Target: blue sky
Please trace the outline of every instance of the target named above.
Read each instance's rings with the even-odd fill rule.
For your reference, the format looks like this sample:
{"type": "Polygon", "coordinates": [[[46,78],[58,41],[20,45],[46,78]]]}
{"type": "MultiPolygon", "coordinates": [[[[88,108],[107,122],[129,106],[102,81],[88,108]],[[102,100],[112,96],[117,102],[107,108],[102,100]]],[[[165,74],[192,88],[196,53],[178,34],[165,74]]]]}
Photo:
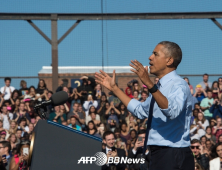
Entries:
{"type": "MultiPolygon", "coordinates": [[[[222,52],[222,31],[210,20],[205,19],[201,20],[161,20],[103,21],[104,31],[103,39],[104,43],[104,65],[113,66],[123,66],[128,65],[131,59],[137,59],[145,65],[149,64],[148,58],[157,43],[164,40],[173,41],[179,44],[183,52],[183,59],[177,71],[180,74],[201,74],[205,73],[212,74],[221,74],[222,52]]],[[[0,20],[0,47],[1,67],[0,76],[36,76],[42,67],[51,65],[51,45],[44,39],[25,21],[6,21],[0,20]]],[[[82,21],[59,45],[59,66],[98,66],[102,65],[102,35],[101,31],[102,21],[82,21]]],[[[198,1],[189,0],[185,1],[177,0],[161,0],[157,1],[151,0],[120,0],[116,1],[110,0],[103,0],[103,8],[104,12],[112,13],[145,12],[195,12],[222,11],[222,1],[219,0],[215,1],[206,0],[198,1]]],[[[10,0],[6,1],[0,0],[0,12],[29,13],[101,13],[101,0],[74,0],[70,1],[64,0],[40,0],[36,1],[18,0],[20,1],[10,0]]],[[[60,38],[72,25],[76,21],[58,21],[58,37],[60,38]]],[[[33,21],[47,36],[51,38],[50,25],[50,21],[33,21]]],[[[201,81],[201,77],[190,77],[192,85],[194,85],[201,81]]],[[[36,85],[38,80],[27,80],[29,85],[36,85]]],[[[18,80],[14,80],[13,85],[18,88],[18,80]]],[[[0,78],[0,87],[5,83],[0,78]]],[[[218,77],[210,77],[211,82],[218,77]]],[[[222,25],[222,20],[218,20],[222,25]]]]}

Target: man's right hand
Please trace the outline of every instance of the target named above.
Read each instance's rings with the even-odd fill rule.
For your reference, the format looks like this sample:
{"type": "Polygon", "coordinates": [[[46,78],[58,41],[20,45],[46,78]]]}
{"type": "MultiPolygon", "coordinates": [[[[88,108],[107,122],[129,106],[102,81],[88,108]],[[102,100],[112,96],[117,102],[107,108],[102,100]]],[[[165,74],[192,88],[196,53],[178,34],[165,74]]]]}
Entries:
{"type": "Polygon", "coordinates": [[[135,144],[134,149],[136,152],[138,148],[144,146],[144,142],[140,141],[138,141],[138,138],[135,144]]]}

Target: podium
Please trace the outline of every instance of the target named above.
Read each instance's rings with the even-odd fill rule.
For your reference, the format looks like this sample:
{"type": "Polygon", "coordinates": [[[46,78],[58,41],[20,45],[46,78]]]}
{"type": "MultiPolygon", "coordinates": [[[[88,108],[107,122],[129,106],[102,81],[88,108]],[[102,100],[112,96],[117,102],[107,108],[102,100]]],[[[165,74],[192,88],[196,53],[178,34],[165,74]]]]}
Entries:
{"type": "Polygon", "coordinates": [[[87,169],[94,170],[98,170],[102,168],[94,163],[83,164],[83,162],[78,164],[78,160],[82,157],[90,157],[94,156],[97,152],[101,152],[102,148],[102,139],[85,133],[80,131],[75,130],[69,127],[61,125],[57,123],[50,121],[43,120],[39,120],[35,128],[33,133],[30,147],[29,158],[30,170],[89,170],[87,169]]]}

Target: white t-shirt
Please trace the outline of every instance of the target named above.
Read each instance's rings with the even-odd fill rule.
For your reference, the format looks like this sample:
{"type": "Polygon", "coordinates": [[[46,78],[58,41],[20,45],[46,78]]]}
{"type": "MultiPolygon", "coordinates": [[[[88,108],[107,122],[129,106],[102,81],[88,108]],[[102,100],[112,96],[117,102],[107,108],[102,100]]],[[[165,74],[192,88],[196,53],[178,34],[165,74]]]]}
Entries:
{"type": "MultiPolygon", "coordinates": [[[[1,114],[0,118],[1,120],[3,115],[3,128],[7,130],[9,130],[10,126],[10,125],[7,115],[1,114]]],[[[9,113],[9,117],[11,121],[13,118],[13,114],[11,113],[9,113]]]]}
{"type": "Polygon", "coordinates": [[[15,89],[13,86],[6,87],[5,92],[4,91],[5,86],[3,86],[3,88],[2,86],[0,90],[3,95],[4,92],[5,96],[4,94],[4,100],[6,100],[10,99],[10,94],[11,96],[9,88],[10,88],[12,93],[15,89]]]}

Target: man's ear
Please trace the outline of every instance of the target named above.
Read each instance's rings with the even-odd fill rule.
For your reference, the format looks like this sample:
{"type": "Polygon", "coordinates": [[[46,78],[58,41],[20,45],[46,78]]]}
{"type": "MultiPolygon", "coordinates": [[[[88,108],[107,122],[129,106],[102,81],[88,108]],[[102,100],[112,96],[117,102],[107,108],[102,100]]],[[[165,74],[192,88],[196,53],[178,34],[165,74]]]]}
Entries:
{"type": "Polygon", "coordinates": [[[103,143],[107,144],[106,143],[106,142],[103,138],[103,143]]]}
{"type": "Polygon", "coordinates": [[[173,57],[169,57],[167,58],[168,62],[167,60],[167,66],[173,66],[174,60],[174,58],[173,57]]]}

